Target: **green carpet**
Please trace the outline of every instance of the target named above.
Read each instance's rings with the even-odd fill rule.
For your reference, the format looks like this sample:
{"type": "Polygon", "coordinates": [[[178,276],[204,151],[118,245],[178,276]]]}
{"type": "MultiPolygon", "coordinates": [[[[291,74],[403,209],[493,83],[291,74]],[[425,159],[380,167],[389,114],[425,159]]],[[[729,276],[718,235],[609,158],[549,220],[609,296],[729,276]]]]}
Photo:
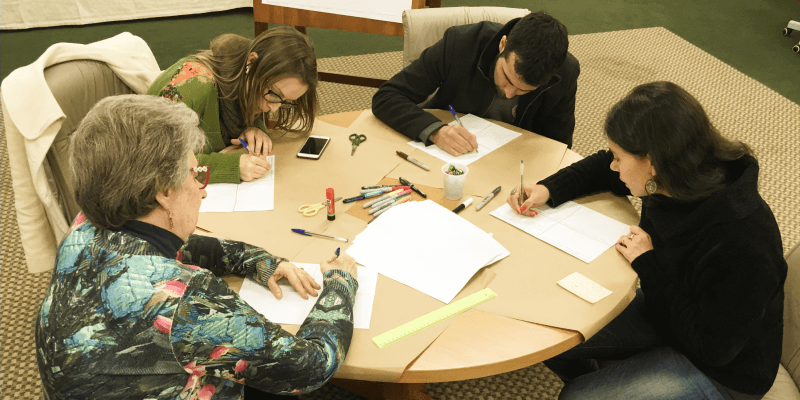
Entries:
{"type": "MultiPolygon", "coordinates": [[[[591,33],[660,26],[668,29],[726,63],[800,105],[800,86],[797,82],[797,72],[800,68],[800,55],[793,53],[790,48],[800,41],[800,31],[784,38],[781,32],[790,19],[800,20],[800,2],[789,0],[704,0],[673,0],[668,2],[656,0],[572,0],[568,1],[548,0],[533,2],[526,0],[496,0],[490,5],[544,10],[564,23],[571,34],[591,33]]],[[[207,48],[209,41],[218,34],[232,32],[248,36],[253,34],[252,9],[245,8],[218,13],[163,19],[108,23],[86,26],[62,27],[0,32],[0,75],[3,79],[15,68],[31,63],[51,44],[62,41],[78,43],[88,43],[128,31],[143,38],[149,44],[162,68],[166,67],[182,56],[207,48]]],[[[319,58],[376,53],[402,50],[402,37],[394,37],[310,28],[309,33],[319,58]]],[[[485,0],[443,0],[443,7],[489,5],[485,0]]]]}

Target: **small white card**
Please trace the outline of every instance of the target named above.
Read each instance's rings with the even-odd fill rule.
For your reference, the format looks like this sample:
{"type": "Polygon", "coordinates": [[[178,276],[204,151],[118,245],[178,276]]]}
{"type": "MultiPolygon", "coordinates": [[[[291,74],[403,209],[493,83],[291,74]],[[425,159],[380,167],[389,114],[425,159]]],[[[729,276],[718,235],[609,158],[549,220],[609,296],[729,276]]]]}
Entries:
{"type": "Polygon", "coordinates": [[[578,272],[575,272],[570,275],[557,282],[561,286],[581,298],[593,304],[613,293],[612,292],[583,275],[578,272]]]}

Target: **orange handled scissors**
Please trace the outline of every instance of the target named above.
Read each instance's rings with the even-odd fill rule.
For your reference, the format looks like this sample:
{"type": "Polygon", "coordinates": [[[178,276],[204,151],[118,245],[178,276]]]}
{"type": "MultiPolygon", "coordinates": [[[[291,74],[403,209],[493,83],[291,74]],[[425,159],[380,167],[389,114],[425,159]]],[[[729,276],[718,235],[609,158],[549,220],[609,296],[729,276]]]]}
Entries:
{"type": "MultiPolygon", "coordinates": [[[[298,208],[298,212],[302,213],[306,216],[313,216],[317,214],[320,210],[327,207],[328,200],[321,203],[303,205],[298,208]]],[[[334,199],[334,202],[338,201],[342,199],[342,197],[338,197],[334,199]]]]}

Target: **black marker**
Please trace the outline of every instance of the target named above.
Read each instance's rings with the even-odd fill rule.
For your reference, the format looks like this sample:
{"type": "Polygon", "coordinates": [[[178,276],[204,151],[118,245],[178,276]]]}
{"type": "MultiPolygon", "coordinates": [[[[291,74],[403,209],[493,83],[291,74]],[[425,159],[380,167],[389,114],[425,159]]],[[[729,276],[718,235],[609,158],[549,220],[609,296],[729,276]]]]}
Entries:
{"type": "Polygon", "coordinates": [[[458,206],[454,209],[452,211],[457,214],[467,207],[472,203],[473,199],[471,198],[470,198],[458,206]]]}
{"type": "Polygon", "coordinates": [[[412,190],[420,195],[424,198],[427,198],[427,195],[420,190],[415,186],[412,184],[407,180],[401,177],[399,177],[399,179],[400,183],[404,186],[409,186],[412,190]]]}

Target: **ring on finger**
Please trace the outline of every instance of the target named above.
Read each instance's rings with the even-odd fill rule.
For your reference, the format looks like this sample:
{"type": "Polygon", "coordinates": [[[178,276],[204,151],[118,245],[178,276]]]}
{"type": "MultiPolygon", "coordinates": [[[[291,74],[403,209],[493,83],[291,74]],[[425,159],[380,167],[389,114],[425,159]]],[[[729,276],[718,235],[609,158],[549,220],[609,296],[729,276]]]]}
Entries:
{"type": "Polygon", "coordinates": [[[629,240],[633,240],[633,239],[635,235],[635,233],[631,233],[628,237],[629,240]]]}

